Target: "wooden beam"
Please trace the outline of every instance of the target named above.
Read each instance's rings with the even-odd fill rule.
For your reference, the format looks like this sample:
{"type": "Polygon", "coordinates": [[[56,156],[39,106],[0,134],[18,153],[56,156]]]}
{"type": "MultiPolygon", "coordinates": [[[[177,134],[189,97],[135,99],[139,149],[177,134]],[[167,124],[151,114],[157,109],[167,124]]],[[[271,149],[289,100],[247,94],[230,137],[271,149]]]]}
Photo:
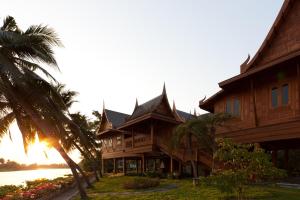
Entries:
{"type": "Polygon", "coordinates": [[[255,126],[256,128],[259,124],[258,123],[257,111],[256,104],[256,99],[255,88],[254,83],[252,78],[251,81],[251,89],[252,103],[253,107],[254,121],[255,126]]]}

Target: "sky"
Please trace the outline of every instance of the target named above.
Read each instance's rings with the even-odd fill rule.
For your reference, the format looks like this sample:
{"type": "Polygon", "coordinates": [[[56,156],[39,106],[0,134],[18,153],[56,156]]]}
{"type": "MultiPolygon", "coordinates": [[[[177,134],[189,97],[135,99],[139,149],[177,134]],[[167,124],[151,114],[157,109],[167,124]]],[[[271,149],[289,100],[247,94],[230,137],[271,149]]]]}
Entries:
{"type": "MultiPolygon", "coordinates": [[[[103,100],[106,108],[129,114],[133,111],[136,97],[141,104],[160,94],[165,83],[170,104],[174,100],[178,109],[188,112],[196,109],[197,113],[203,113],[198,106],[199,100],[205,96],[209,97],[219,90],[217,83],[238,74],[240,64],[246,59],[248,54],[253,56],[263,41],[276,17],[284,0],[146,0],[31,0],[10,0],[1,2],[0,13],[0,20],[9,15],[13,16],[22,29],[26,29],[29,25],[36,24],[48,25],[55,29],[64,44],[64,48],[56,48],[55,52],[60,71],[50,69],[54,76],[68,88],[79,92],[78,101],[72,108],[72,112],[79,111],[91,117],[92,110],[102,111],[103,100]]],[[[12,127],[12,136],[13,142],[7,137],[2,138],[0,145],[0,156],[25,163],[33,162],[29,155],[25,156],[23,149],[19,147],[22,143],[17,127],[12,127]]],[[[53,160],[48,155],[47,163],[63,161],[58,159],[53,149],[53,160]]],[[[78,154],[74,154],[74,158],[78,158],[78,154]]]]}

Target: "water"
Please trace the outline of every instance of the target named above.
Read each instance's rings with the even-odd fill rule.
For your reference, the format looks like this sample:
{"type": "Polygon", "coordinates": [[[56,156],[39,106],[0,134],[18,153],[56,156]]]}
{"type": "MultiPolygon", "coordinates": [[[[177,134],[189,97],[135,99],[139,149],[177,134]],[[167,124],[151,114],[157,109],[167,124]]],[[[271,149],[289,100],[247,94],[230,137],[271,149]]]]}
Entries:
{"type": "Polygon", "coordinates": [[[16,171],[4,172],[0,172],[0,186],[3,185],[24,185],[26,180],[33,180],[41,178],[54,179],[54,178],[63,176],[67,174],[71,174],[71,170],[69,169],[40,169],[36,170],[32,170],[16,171]]]}

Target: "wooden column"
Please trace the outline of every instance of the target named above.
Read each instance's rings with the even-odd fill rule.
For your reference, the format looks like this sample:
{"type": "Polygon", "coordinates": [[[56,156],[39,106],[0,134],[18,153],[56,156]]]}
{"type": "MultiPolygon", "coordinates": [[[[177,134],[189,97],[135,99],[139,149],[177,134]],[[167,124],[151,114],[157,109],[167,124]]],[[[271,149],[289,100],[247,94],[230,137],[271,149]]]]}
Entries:
{"type": "Polygon", "coordinates": [[[251,90],[252,100],[253,108],[254,122],[256,128],[258,125],[258,119],[257,115],[256,100],[255,89],[253,79],[251,79],[251,84],[250,88],[251,86],[251,90]]]}
{"type": "Polygon", "coordinates": [[[117,159],[113,158],[113,173],[116,173],[116,160],[117,159]]]}
{"type": "Polygon", "coordinates": [[[153,122],[151,122],[151,128],[150,126],[151,131],[150,129],[151,139],[151,144],[155,143],[154,142],[154,129],[153,122]]]}
{"type": "Polygon", "coordinates": [[[141,165],[142,163],[141,169],[142,167],[142,173],[145,173],[145,158],[143,153],[141,160],[141,165]]]}
{"type": "Polygon", "coordinates": [[[123,157],[123,170],[124,176],[126,173],[126,159],[127,158],[123,157]]]}
{"type": "Polygon", "coordinates": [[[272,150],[272,161],[274,166],[276,167],[277,165],[277,150],[272,150]]]}
{"type": "Polygon", "coordinates": [[[288,169],[289,165],[288,166],[289,158],[289,149],[285,149],[284,154],[284,166],[286,170],[288,169]]]}
{"type": "Polygon", "coordinates": [[[174,157],[170,156],[170,173],[173,174],[173,158],[174,157]]]}
{"type": "Polygon", "coordinates": [[[134,133],[132,128],[132,148],[134,148],[134,133]]]}
{"type": "Polygon", "coordinates": [[[102,157],[101,168],[102,173],[103,175],[105,171],[104,168],[104,159],[102,157]]]}
{"type": "Polygon", "coordinates": [[[297,67],[297,74],[298,84],[297,82],[298,87],[297,92],[298,90],[298,101],[297,99],[298,103],[298,108],[296,114],[296,115],[300,115],[300,66],[298,62],[297,67]]]}
{"type": "Polygon", "coordinates": [[[182,163],[183,162],[179,161],[179,168],[178,172],[179,170],[179,175],[181,175],[182,171],[182,163]]]}
{"type": "Polygon", "coordinates": [[[138,159],[136,159],[136,173],[138,174],[139,173],[138,170],[138,159]]]}

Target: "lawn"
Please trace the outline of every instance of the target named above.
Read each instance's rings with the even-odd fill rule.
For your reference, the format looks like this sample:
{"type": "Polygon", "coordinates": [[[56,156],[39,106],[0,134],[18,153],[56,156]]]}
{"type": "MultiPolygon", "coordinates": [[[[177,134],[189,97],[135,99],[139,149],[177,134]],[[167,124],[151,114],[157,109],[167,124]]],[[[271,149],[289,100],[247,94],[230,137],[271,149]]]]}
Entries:
{"type": "MultiPolygon", "coordinates": [[[[130,177],[122,176],[120,177],[107,177],[103,178],[98,182],[94,184],[95,188],[87,190],[89,196],[91,200],[128,200],[126,199],[135,200],[195,200],[207,200],[224,199],[225,195],[220,193],[218,190],[212,187],[202,186],[193,187],[192,181],[189,179],[174,180],[170,179],[162,179],[159,186],[155,188],[142,190],[127,190],[123,188],[123,184],[127,181],[137,177],[130,177]],[[176,189],[172,188],[166,191],[161,191],[171,186],[176,186],[176,189]]],[[[268,186],[253,186],[249,187],[247,191],[247,195],[249,199],[276,200],[298,200],[300,197],[300,189],[288,189],[270,185],[268,186]]],[[[74,199],[80,199],[78,196],[74,199]]]]}

